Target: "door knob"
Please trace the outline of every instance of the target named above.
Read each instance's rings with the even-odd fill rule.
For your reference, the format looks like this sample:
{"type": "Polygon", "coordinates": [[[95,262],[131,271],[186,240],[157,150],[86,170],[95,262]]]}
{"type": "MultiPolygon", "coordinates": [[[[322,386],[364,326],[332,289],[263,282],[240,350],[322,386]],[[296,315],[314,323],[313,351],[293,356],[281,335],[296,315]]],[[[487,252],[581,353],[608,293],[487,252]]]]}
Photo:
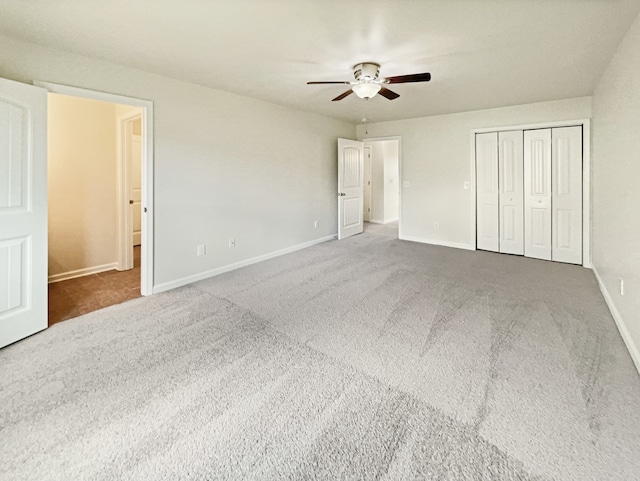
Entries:
{"type": "Polygon", "coordinates": [[[129,200],[129,204],[133,204],[135,202],[133,200],[129,200]]]}

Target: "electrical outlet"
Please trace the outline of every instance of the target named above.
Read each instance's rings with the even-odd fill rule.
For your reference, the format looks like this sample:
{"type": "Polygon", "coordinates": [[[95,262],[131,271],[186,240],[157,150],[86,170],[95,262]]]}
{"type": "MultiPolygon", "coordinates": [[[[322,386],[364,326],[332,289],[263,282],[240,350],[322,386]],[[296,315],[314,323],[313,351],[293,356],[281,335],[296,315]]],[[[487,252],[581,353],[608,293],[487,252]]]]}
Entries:
{"type": "Polygon", "coordinates": [[[434,222],[433,225],[435,230],[438,230],[440,227],[439,222],[434,222]]]}
{"type": "Polygon", "coordinates": [[[314,228],[316,228],[316,230],[319,226],[319,221],[315,220],[317,221],[314,221],[314,228]]]}
{"type": "Polygon", "coordinates": [[[624,294],[624,280],[623,278],[619,278],[619,291],[621,296],[625,295],[624,294]]]}
{"type": "Polygon", "coordinates": [[[470,183],[468,182],[464,182],[463,187],[466,191],[467,190],[470,188],[470,183]]]}
{"type": "Polygon", "coordinates": [[[230,240],[229,238],[229,247],[232,248],[236,246],[236,242],[235,238],[231,238],[230,240]]]}
{"type": "Polygon", "coordinates": [[[197,245],[197,256],[202,256],[206,254],[206,245],[204,244],[200,244],[202,245],[197,245]]]}

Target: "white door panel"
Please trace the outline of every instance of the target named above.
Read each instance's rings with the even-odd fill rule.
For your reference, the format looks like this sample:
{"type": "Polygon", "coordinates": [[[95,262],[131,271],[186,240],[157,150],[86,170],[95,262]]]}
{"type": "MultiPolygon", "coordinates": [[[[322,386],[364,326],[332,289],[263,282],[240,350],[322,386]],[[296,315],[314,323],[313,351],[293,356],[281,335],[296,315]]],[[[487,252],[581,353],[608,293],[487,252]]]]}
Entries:
{"type": "Polygon", "coordinates": [[[4,79],[0,79],[0,348],[46,328],[48,323],[47,314],[47,202],[46,128],[47,90],[4,79]]]}
{"type": "Polygon", "coordinates": [[[499,180],[499,252],[520,255],[524,254],[524,218],[523,168],[523,131],[505,131],[498,134],[499,149],[499,160],[498,164],[499,180]]]}
{"type": "Polygon", "coordinates": [[[498,182],[498,133],[492,133],[476,134],[476,183],[477,233],[477,249],[499,252],[499,239],[498,206],[499,195],[498,182]]]}
{"type": "Polygon", "coordinates": [[[345,139],[338,139],[338,240],[363,232],[363,181],[364,159],[364,146],[362,142],[345,139]]]}
{"type": "Polygon", "coordinates": [[[524,233],[525,237],[524,252],[525,256],[547,260],[551,260],[551,205],[552,201],[551,168],[551,129],[524,131],[524,233]]]}
{"type": "Polygon", "coordinates": [[[582,264],[582,126],[552,128],[552,179],[553,183],[552,196],[552,260],[561,262],[582,264]]]}
{"type": "Polygon", "coordinates": [[[130,145],[131,148],[129,165],[130,171],[129,177],[130,181],[130,206],[132,213],[133,246],[137,246],[141,244],[141,211],[142,207],[141,196],[142,189],[141,174],[142,166],[141,162],[142,156],[142,147],[140,135],[132,135],[130,145]]]}

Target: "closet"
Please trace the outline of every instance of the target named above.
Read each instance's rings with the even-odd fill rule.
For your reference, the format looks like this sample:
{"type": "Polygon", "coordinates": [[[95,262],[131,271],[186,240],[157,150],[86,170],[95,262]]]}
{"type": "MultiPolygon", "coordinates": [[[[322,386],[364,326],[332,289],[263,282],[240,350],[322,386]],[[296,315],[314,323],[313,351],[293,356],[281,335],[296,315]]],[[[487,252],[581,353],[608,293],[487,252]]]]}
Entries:
{"type": "Polygon", "coordinates": [[[479,133],[475,136],[476,160],[476,193],[477,249],[582,265],[582,144],[582,126],[563,127],[479,133]]]}

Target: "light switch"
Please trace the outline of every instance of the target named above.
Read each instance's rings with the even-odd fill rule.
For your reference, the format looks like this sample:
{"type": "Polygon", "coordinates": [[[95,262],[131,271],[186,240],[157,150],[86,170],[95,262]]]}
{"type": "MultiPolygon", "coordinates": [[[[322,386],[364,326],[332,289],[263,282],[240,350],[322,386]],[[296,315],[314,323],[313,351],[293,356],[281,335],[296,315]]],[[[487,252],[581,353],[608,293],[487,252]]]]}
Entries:
{"type": "Polygon", "coordinates": [[[468,182],[464,182],[463,186],[465,190],[468,190],[470,186],[470,183],[468,182]]]}

